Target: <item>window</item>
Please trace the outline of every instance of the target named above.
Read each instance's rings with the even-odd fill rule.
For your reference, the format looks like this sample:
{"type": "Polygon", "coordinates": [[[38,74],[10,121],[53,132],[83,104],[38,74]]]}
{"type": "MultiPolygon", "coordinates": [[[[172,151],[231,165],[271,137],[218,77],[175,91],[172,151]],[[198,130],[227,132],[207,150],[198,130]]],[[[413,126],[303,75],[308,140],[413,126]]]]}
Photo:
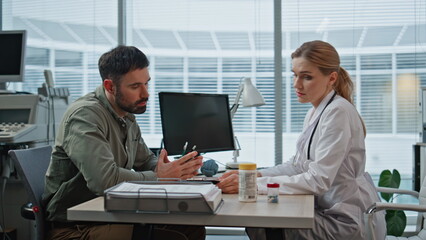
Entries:
{"type": "MultiPolygon", "coordinates": [[[[404,187],[411,188],[412,166],[413,159],[412,152],[412,145],[418,141],[419,122],[418,115],[418,93],[419,87],[424,86],[426,66],[424,50],[420,46],[426,42],[425,14],[426,8],[424,1],[389,1],[385,4],[381,1],[346,1],[331,0],[322,2],[310,1],[283,1],[283,31],[291,42],[286,45],[290,45],[292,50],[305,41],[318,39],[327,41],[335,46],[341,57],[341,65],[349,71],[356,88],[354,101],[366,124],[367,130],[366,146],[367,150],[367,171],[373,174],[373,178],[377,179],[380,172],[385,168],[398,169],[405,180],[404,187]]],[[[285,110],[286,114],[291,114],[291,131],[300,132],[301,128],[300,122],[307,109],[295,103],[294,96],[286,96],[286,100],[292,102],[290,108],[285,110]]]]}
{"type": "MultiPolygon", "coordinates": [[[[341,65],[349,71],[356,87],[354,98],[355,104],[365,121],[367,128],[367,170],[377,178],[384,166],[400,170],[409,189],[412,170],[412,144],[418,141],[419,121],[417,117],[418,89],[426,86],[426,55],[424,47],[426,43],[426,7],[424,1],[416,0],[370,1],[346,0],[308,1],[293,1],[283,0],[282,4],[283,84],[283,136],[284,162],[295,153],[295,141],[302,129],[304,116],[310,105],[298,103],[293,91],[290,54],[303,42],[318,39],[332,43],[341,55],[341,65]]],[[[161,138],[161,125],[157,94],[161,91],[179,91],[229,94],[230,102],[234,101],[241,77],[250,77],[265,98],[266,105],[256,108],[240,108],[233,121],[235,133],[242,148],[240,160],[257,162],[260,167],[274,165],[274,123],[275,109],[273,30],[273,0],[237,1],[203,1],[189,0],[179,1],[165,0],[153,1],[128,1],[128,44],[137,46],[147,54],[151,62],[150,102],[146,113],[136,116],[146,141],[151,147],[159,147],[161,138]]],[[[69,0],[53,4],[49,1],[7,0],[3,2],[3,29],[26,29],[28,33],[27,62],[25,84],[13,83],[8,87],[35,93],[44,81],[42,71],[47,68],[53,69],[56,86],[61,87],[70,87],[73,99],[93,90],[101,83],[97,67],[99,55],[117,45],[117,2],[94,0],[75,3],[69,0]]],[[[224,162],[232,160],[231,151],[212,156],[224,162]]]]}
{"type": "Polygon", "coordinates": [[[8,88],[35,93],[44,81],[43,69],[52,70],[56,87],[69,87],[73,100],[92,90],[101,83],[97,67],[97,61],[100,55],[117,44],[117,4],[113,1],[86,1],[77,3],[64,1],[53,3],[51,1],[7,0],[2,2],[5,14],[1,16],[4,30],[23,29],[27,30],[27,42],[26,67],[24,84],[16,83],[8,88]]]}

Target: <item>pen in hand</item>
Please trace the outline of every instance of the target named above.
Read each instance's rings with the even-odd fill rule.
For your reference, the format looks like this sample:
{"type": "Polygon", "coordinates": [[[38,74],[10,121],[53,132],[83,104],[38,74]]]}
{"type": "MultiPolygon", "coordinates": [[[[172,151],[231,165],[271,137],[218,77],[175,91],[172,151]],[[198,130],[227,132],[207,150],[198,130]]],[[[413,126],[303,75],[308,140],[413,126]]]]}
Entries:
{"type": "MultiPolygon", "coordinates": [[[[185,163],[189,161],[194,159],[196,157],[200,155],[198,153],[196,156],[189,159],[185,161],[185,163]]],[[[192,148],[192,151],[195,151],[196,147],[196,146],[195,144],[192,148]]],[[[183,156],[182,155],[182,157],[183,157],[183,156]]]]}
{"type": "Polygon", "coordinates": [[[181,157],[182,157],[186,154],[186,150],[187,148],[188,142],[186,141],[183,147],[183,153],[182,151],[181,157]]]}
{"type": "MultiPolygon", "coordinates": [[[[186,149],[187,151],[188,141],[186,141],[183,147],[183,151],[180,157],[181,159],[183,157],[187,154],[186,149]]],[[[199,156],[199,155],[198,153],[196,156],[186,160],[186,161],[183,162],[185,163],[189,161],[192,160],[197,156],[199,156]]],[[[192,147],[192,151],[195,151],[196,147],[196,145],[195,145],[192,147]]],[[[175,159],[178,159],[179,157],[175,157],[175,159]]]]}

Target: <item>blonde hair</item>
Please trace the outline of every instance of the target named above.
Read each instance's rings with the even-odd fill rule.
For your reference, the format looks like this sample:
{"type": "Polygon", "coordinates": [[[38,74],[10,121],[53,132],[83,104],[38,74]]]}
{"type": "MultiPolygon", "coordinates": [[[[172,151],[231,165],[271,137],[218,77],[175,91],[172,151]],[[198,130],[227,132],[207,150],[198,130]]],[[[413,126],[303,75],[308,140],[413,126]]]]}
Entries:
{"type": "MultiPolygon", "coordinates": [[[[292,59],[296,58],[301,57],[312,63],[318,67],[322,74],[327,75],[331,74],[333,72],[337,72],[338,76],[333,88],[337,93],[348,101],[353,105],[353,94],[354,86],[349,74],[344,68],[340,66],[340,59],[339,55],[334,47],[330,44],[326,42],[318,40],[314,40],[316,41],[305,42],[297,49],[290,55],[292,59]]],[[[366,134],[366,130],[364,122],[362,118],[360,117],[364,130],[364,134],[366,134]]]]}

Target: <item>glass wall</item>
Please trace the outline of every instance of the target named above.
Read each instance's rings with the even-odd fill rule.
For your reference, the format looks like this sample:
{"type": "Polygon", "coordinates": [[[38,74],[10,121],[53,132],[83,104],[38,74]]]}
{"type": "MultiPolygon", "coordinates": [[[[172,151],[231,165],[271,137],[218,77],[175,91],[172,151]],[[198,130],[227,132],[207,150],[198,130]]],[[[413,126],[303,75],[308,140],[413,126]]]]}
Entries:
{"type": "MultiPolygon", "coordinates": [[[[274,164],[274,92],[273,31],[272,0],[264,1],[166,1],[159,1],[134,1],[128,7],[128,21],[131,25],[132,33],[129,43],[138,46],[149,55],[152,63],[151,70],[152,83],[150,91],[151,95],[149,110],[145,114],[138,116],[138,121],[148,123],[140,125],[149,144],[159,145],[161,137],[161,126],[157,95],[161,91],[195,92],[206,93],[220,93],[229,94],[230,104],[234,102],[240,82],[242,77],[250,77],[260,90],[266,101],[266,105],[258,108],[239,108],[233,120],[234,131],[241,145],[240,160],[257,162],[261,166],[274,164]]],[[[232,152],[209,153],[205,157],[211,157],[224,163],[230,161],[232,157],[232,152]]]]}
{"type": "Polygon", "coordinates": [[[45,0],[3,0],[3,9],[2,20],[3,30],[18,30],[25,29],[27,33],[27,43],[25,77],[24,83],[9,84],[8,88],[37,94],[37,88],[41,86],[44,81],[43,69],[52,69],[56,87],[68,87],[72,97],[74,99],[92,90],[101,83],[97,67],[97,61],[101,53],[108,50],[117,45],[117,3],[113,1],[78,1],[80,2],[45,0]]]}
{"type": "MultiPolygon", "coordinates": [[[[412,145],[418,141],[419,124],[418,115],[418,90],[425,78],[426,10],[425,3],[420,1],[335,1],[282,1],[283,77],[283,136],[284,161],[294,153],[296,139],[302,128],[303,119],[310,105],[299,104],[293,91],[290,53],[304,42],[317,39],[331,42],[341,54],[341,65],[349,71],[356,85],[355,103],[367,126],[367,170],[376,175],[384,168],[396,168],[407,178],[411,178],[412,168],[412,145]]],[[[133,1],[130,8],[134,42],[143,42],[139,46],[146,50],[157,65],[166,54],[169,69],[156,67],[152,92],[153,97],[160,91],[222,92],[229,95],[232,103],[241,76],[251,76],[266,100],[267,105],[254,109],[248,108],[239,110],[233,122],[236,134],[242,146],[242,159],[256,162],[262,166],[274,165],[274,118],[273,1],[181,1],[168,7],[167,1],[133,1]]],[[[150,112],[140,118],[160,124],[157,103],[151,105],[150,112]]],[[[160,128],[149,128],[155,135],[160,128]]]]}
{"type": "MultiPolygon", "coordinates": [[[[367,126],[367,171],[377,175],[384,168],[397,168],[408,180],[412,173],[412,145],[419,140],[418,89],[426,84],[426,3],[420,0],[364,1],[359,0],[297,1],[282,0],[283,88],[283,149],[285,162],[295,151],[295,142],[302,128],[304,115],[311,105],[298,103],[293,91],[290,55],[302,42],[319,39],[332,43],[341,55],[341,65],[349,71],[356,86],[355,103],[367,126]]],[[[230,102],[234,101],[241,77],[251,77],[265,98],[266,105],[256,108],[240,108],[233,121],[235,133],[241,145],[240,160],[257,162],[260,167],[274,165],[274,98],[275,94],[274,83],[273,0],[202,0],[155,0],[129,1],[126,8],[128,44],[137,46],[149,56],[151,62],[150,71],[152,77],[148,112],[137,117],[145,139],[150,147],[159,147],[161,138],[161,125],[157,94],[162,91],[217,93],[229,94],[230,102]]],[[[53,69],[56,86],[70,88],[73,99],[94,90],[101,82],[97,69],[97,60],[102,53],[117,45],[117,1],[105,1],[3,0],[3,29],[26,29],[28,33],[27,67],[24,84],[10,84],[8,88],[36,93],[44,80],[43,69],[53,69]]],[[[225,163],[232,159],[232,151],[205,155],[225,163]]]]}

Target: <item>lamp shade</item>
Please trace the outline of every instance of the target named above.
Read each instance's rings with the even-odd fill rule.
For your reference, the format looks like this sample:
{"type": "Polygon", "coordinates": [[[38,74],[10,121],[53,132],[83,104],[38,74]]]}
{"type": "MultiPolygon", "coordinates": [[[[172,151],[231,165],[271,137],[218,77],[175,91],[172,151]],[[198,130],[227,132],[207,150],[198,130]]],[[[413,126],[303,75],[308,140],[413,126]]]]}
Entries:
{"type": "Polygon", "coordinates": [[[253,107],[260,106],[265,104],[265,101],[263,97],[257,89],[252,83],[250,78],[245,78],[244,81],[243,86],[242,99],[242,103],[243,107],[253,107]]]}

